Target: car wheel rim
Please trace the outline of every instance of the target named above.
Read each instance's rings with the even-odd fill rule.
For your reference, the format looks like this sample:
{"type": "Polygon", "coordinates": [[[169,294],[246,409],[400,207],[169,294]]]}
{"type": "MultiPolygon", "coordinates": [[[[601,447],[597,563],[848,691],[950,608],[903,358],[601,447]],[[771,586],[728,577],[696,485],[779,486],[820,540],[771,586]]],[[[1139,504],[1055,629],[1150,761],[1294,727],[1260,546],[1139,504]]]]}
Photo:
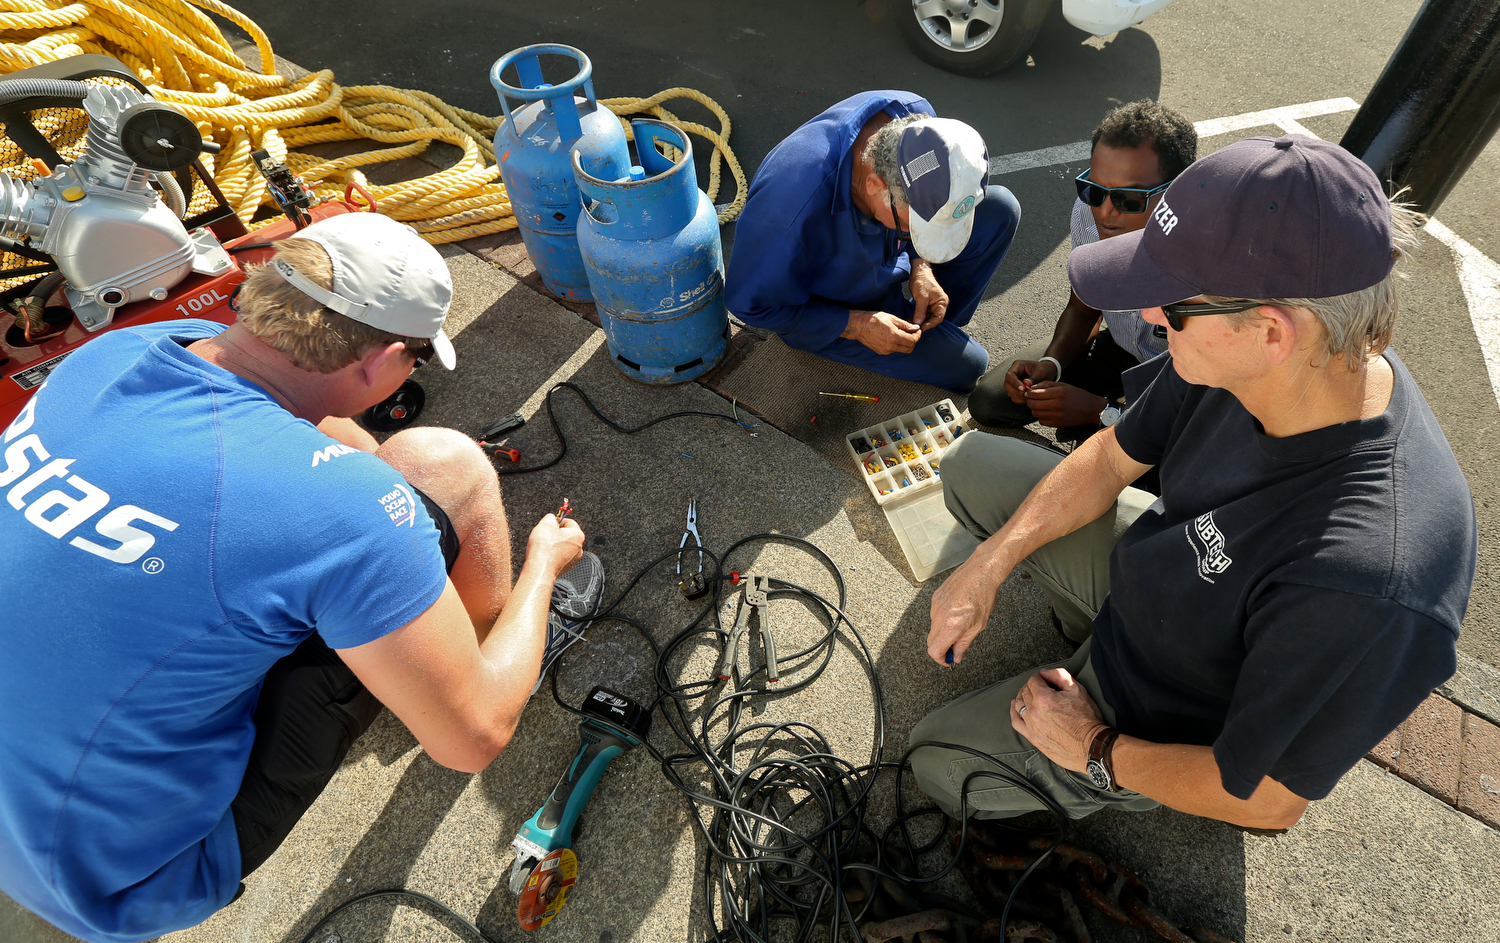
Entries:
{"type": "Polygon", "coordinates": [[[913,0],[913,13],[925,34],[931,41],[947,50],[960,53],[972,53],[978,51],[997,35],[1004,15],[1004,0],[913,0]]]}

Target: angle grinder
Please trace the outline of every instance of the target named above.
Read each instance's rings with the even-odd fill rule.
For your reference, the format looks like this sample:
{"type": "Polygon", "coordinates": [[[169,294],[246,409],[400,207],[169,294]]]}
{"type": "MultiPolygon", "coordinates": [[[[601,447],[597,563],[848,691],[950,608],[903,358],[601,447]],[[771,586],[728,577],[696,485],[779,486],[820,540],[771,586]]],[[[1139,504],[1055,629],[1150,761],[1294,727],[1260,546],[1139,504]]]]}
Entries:
{"type": "Polygon", "coordinates": [[[513,842],[515,858],[510,877],[510,890],[519,896],[518,917],[524,930],[536,930],[557,914],[576,878],[577,864],[570,847],[578,818],[612,759],[648,738],[652,714],[632,700],[598,685],[582,704],[583,719],[579,724],[580,746],[543,806],[520,829],[513,842]]]}

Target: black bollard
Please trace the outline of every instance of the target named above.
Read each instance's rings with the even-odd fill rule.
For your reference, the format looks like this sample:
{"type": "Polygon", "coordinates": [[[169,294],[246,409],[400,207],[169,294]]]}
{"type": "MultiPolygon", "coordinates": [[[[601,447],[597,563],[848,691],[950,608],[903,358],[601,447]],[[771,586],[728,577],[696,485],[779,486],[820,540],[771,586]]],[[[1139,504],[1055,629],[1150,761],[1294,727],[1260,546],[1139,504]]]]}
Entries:
{"type": "Polygon", "coordinates": [[[1393,192],[1409,186],[1405,199],[1424,213],[1433,214],[1500,126],[1500,0],[1426,0],[1342,139],[1341,145],[1373,168],[1393,192]]]}

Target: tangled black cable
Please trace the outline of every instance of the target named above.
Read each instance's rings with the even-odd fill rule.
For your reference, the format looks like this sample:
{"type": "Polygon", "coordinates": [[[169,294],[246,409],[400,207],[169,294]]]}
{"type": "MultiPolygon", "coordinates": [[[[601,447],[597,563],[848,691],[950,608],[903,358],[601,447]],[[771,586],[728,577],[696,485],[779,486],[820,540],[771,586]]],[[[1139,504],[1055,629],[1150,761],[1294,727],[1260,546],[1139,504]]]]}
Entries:
{"type": "Polygon", "coordinates": [[[548,418],[561,448],[556,456],[541,464],[527,467],[499,467],[495,470],[501,475],[511,475],[531,473],[549,468],[560,462],[567,455],[567,442],[556,417],[553,402],[555,394],[561,389],[569,389],[576,393],[594,416],[614,430],[623,434],[633,435],[666,421],[679,418],[696,417],[718,419],[734,423],[747,431],[753,427],[741,421],[737,416],[701,411],[681,411],[659,416],[632,428],[620,424],[603,413],[580,387],[568,381],[561,381],[552,386],[545,395],[545,402],[548,418]]]}
{"type": "MultiPolygon", "coordinates": [[[[845,898],[844,884],[862,872],[907,886],[932,884],[956,868],[968,838],[968,794],[975,779],[996,779],[1032,794],[1053,817],[1052,844],[1022,875],[1001,913],[1002,928],[1021,884],[1055,849],[1066,814],[1031,782],[980,751],[959,744],[924,742],[911,745],[899,762],[886,762],[884,697],[874,659],[864,637],[847,614],[845,578],[834,560],[817,545],[796,536],[765,533],[739,539],[720,557],[704,548],[688,547],[666,551],[643,567],[614,599],[587,622],[596,628],[614,622],[633,628],[655,654],[653,714],[658,710],[681,748],[667,753],[649,741],[642,743],[659,764],[664,776],[686,799],[708,847],[701,878],[706,914],[715,941],[762,943],[790,922],[790,939],[802,943],[824,926],[831,942],[846,928],[858,939],[858,925],[874,902],[870,894],[856,911],[845,898]],[[789,580],[772,577],[770,597],[804,600],[826,625],[821,638],[781,659],[783,680],[770,688],[763,680],[765,665],[723,682],[712,673],[699,680],[674,678],[671,661],[705,636],[728,640],[721,618],[726,588],[735,585],[738,575],[725,576],[724,563],[748,543],[777,542],[805,549],[830,573],[838,601],[789,580]],[[869,679],[874,727],[869,761],[857,764],[836,754],[822,731],[799,720],[741,725],[744,710],[752,701],[778,699],[807,688],[822,676],[842,640],[855,654],[869,679]],[[944,840],[946,825],[926,844],[913,840],[911,822],[944,814],[933,805],[907,811],[902,788],[913,751],[936,747],[974,756],[994,766],[969,773],[961,787],[959,840],[951,861],[930,875],[917,874],[918,861],[944,840]],[[711,565],[712,598],[687,625],[663,644],[644,626],[618,611],[626,598],[654,568],[693,552],[711,565]],[[867,821],[868,801],[881,773],[895,772],[895,818],[879,835],[867,821]]],[[[628,435],[672,418],[695,416],[740,421],[720,413],[682,412],[661,416],[630,430],[605,417],[577,386],[563,381],[547,391],[548,414],[561,445],[560,454],[541,466],[500,471],[519,474],[552,466],[566,454],[566,443],[553,411],[552,397],[559,388],[573,389],[598,418],[628,435]]],[[[347,906],[375,897],[408,897],[434,905],[486,943],[492,942],[474,925],[427,896],[397,889],[369,892],[337,906],[302,939],[304,943],[347,906]]],[[[554,702],[565,712],[583,716],[579,709],[562,701],[558,688],[561,658],[549,677],[554,702]]]]}

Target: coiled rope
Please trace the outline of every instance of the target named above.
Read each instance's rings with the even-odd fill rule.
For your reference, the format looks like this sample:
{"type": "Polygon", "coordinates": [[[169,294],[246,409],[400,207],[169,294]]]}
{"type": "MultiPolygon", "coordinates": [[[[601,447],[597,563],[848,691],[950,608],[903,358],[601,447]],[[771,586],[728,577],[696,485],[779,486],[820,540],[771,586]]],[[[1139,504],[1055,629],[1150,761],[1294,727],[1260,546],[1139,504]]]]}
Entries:
{"type": "MultiPolygon", "coordinates": [[[[317,197],[337,197],[351,181],[367,189],[383,213],[413,226],[430,242],[439,245],[518,226],[490,144],[501,120],[452,106],[428,92],[381,86],[339,86],[328,69],[292,81],[274,72],[274,53],[265,32],[244,14],[217,0],[0,0],[0,72],[9,72],[84,53],[111,55],[132,69],[157,99],[170,103],[196,123],[203,136],[223,147],[218,155],[203,154],[203,161],[239,218],[253,228],[252,216],[270,199],[249,155],[261,147],[301,176],[317,197]],[[463,154],[455,164],[422,177],[388,185],[370,184],[361,168],[421,154],[436,140],[459,148],[463,154]],[[236,54],[220,28],[204,11],[236,24],[251,36],[259,52],[261,71],[254,71],[236,54]],[[294,150],[312,144],[367,139],[389,146],[328,160],[294,150]]],[[[746,198],[746,177],[728,143],[732,123],[723,108],[701,92],[679,86],[646,98],[606,98],[599,103],[620,117],[629,136],[628,115],[648,114],[675,124],[712,143],[707,196],[716,199],[724,163],[736,183],[736,198],[719,212],[720,224],[736,219],[746,198]],[[718,129],[677,118],[662,103],[683,97],[700,103],[720,121],[718,129]]]]}

